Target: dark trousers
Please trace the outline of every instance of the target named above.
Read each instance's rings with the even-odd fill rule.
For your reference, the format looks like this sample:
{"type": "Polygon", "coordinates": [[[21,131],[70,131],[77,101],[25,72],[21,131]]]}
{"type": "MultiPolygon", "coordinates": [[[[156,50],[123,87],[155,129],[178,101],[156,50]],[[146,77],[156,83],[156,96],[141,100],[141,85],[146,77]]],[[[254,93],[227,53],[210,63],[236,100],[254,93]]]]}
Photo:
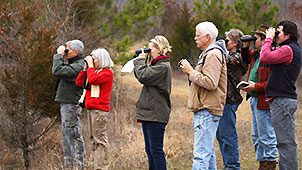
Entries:
{"type": "Polygon", "coordinates": [[[238,108],[238,104],[226,104],[224,108],[223,115],[220,120],[218,128],[216,133],[216,137],[219,143],[220,149],[222,155],[224,166],[225,169],[240,170],[239,152],[238,141],[238,137],[236,127],[236,112],[238,108]]]}
{"type": "Polygon", "coordinates": [[[270,107],[272,116],[272,120],[273,126],[275,130],[277,139],[277,146],[279,153],[279,170],[298,170],[298,161],[297,154],[298,152],[296,139],[295,134],[295,113],[297,109],[297,99],[285,98],[279,97],[275,97],[270,103],[270,107]]]}
{"type": "Polygon", "coordinates": [[[147,154],[148,158],[149,170],[166,170],[166,163],[165,154],[163,150],[164,134],[165,129],[166,125],[165,123],[155,122],[146,121],[142,121],[142,127],[144,136],[145,144],[145,150],[147,154]]]}

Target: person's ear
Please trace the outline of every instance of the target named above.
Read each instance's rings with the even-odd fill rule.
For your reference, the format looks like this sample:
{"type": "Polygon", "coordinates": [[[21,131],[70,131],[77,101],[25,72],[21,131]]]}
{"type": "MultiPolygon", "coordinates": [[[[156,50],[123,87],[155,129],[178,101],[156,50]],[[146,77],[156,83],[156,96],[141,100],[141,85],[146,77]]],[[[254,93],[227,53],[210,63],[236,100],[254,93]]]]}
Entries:
{"type": "Polygon", "coordinates": [[[207,41],[211,41],[211,38],[209,34],[204,35],[206,36],[207,40],[207,41]]]}
{"type": "Polygon", "coordinates": [[[158,54],[161,54],[161,50],[158,48],[157,50],[158,54]]]}
{"type": "Polygon", "coordinates": [[[72,51],[74,56],[77,56],[78,55],[78,51],[72,51]]]}

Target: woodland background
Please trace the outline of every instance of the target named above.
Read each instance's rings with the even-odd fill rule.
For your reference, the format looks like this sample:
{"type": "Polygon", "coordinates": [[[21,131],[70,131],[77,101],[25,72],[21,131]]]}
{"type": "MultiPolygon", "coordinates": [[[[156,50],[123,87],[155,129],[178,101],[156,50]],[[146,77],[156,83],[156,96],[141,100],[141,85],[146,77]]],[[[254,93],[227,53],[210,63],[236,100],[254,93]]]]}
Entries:
{"type": "MultiPolygon", "coordinates": [[[[251,34],[261,23],[273,26],[280,20],[290,20],[296,22],[301,35],[302,15],[302,3],[297,0],[200,0],[104,0],[100,1],[94,0],[0,0],[1,9],[0,16],[0,138],[0,169],[62,169],[63,161],[63,155],[61,145],[61,138],[60,117],[58,103],[54,102],[56,78],[51,74],[52,57],[57,47],[72,39],[81,39],[85,45],[85,55],[89,54],[95,48],[102,47],[108,49],[116,65],[114,69],[115,79],[112,96],[112,107],[109,130],[110,142],[110,169],[147,169],[147,161],[141,129],[134,118],[135,114],[135,103],[142,87],[132,74],[120,74],[120,67],[133,56],[135,50],[147,44],[149,39],[159,34],[166,36],[173,47],[172,57],[173,71],[172,106],[171,119],[166,129],[165,142],[165,149],[169,169],[190,169],[192,161],[193,139],[192,119],[193,115],[186,107],[186,103],[189,86],[185,77],[178,69],[177,63],[182,57],[194,62],[199,52],[194,41],[195,25],[200,22],[207,20],[215,23],[219,30],[220,37],[224,37],[224,32],[232,28],[239,28],[246,34],[251,34]]],[[[257,166],[251,141],[251,115],[248,100],[240,105],[237,115],[237,126],[239,135],[240,155],[242,169],[253,169],[257,166]]],[[[302,145],[302,114],[299,106],[296,117],[297,137],[298,146],[302,145]]],[[[91,169],[91,147],[87,142],[88,169],[91,169]]],[[[84,111],[82,117],[83,133],[87,135],[86,124],[86,116],[84,111]]],[[[222,168],[222,162],[216,142],[218,168],[222,168]]],[[[301,79],[297,82],[299,97],[301,93],[301,79]]],[[[302,166],[302,153],[299,147],[299,161],[302,166]]]]}

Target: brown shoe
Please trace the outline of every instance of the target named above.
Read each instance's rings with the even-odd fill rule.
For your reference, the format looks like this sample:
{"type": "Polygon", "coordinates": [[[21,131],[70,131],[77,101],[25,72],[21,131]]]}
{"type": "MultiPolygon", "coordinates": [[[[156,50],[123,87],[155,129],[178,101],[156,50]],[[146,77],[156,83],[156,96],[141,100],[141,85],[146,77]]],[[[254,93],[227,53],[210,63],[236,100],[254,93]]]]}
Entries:
{"type": "Polygon", "coordinates": [[[276,168],[276,166],[277,162],[275,161],[260,161],[259,165],[259,169],[257,170],[275,170],[276,168]]]}

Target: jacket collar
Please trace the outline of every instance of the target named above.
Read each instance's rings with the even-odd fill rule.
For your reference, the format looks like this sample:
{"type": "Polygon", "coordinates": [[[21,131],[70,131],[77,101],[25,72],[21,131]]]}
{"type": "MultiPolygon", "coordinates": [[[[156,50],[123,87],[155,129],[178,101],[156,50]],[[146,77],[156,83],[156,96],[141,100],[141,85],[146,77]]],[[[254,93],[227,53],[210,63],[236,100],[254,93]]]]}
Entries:
{"type": "Polygon", "coordinates": [[[167,59],[170,57],[168,56],[161,55],[151,60],[151,65],[155,65],[158,61],[163,59],[167,59]]]}
{"type": "Polygon", "coordinates": [[[293,42],[297,42],[296,41],[292,39],[288,39],[286,40],[281,43],[280,42],[280,46],[289,44],[293,42]]]}
{"type": "Polygon", "coordinates": [[[79,56],[76,56],[67,60],[69,61],[67,62],[71,63],[77,60],[83,58],[79,56]]]}

